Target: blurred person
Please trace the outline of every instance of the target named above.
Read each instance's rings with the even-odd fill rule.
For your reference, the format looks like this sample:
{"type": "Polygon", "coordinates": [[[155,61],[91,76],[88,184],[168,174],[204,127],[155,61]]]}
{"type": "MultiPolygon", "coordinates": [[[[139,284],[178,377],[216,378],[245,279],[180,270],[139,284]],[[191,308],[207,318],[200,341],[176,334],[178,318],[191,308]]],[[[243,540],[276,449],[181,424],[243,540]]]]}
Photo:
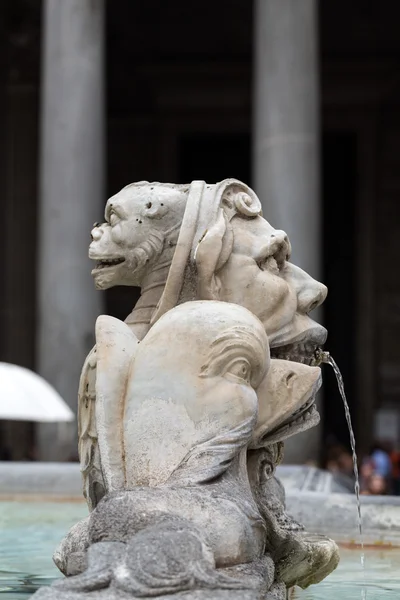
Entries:
{"type": "Polygon", "coordinates": [[[361,464],[360,471],[360,489],[361,493],[368,493],[371,478],[375,472],[374,464],[370,456],[364,458],[361,464]]]}
{"type": "Polygon", "coordinates": [[[387,494],[387,483],[385,478],[379,474],[373,473],[370,477],[368,481],[368,486],[366,490],[361,492],[364,495],[383,495],[387,494]]]}
{"type": "Polygon", "coordinates": [[[339,472],[338,458],[343,449],[343,448],[337,440],[331,436],[327,441],[325,451],[325,457],[323,463],[323,468],[333,473],[339,472]]]}
{"type": "Polygon", "coordinates": [[[361,465],[360,472],[360,483],[361,493],[365,494],[378,495],[393,493],[393,467],[392,458],[393,450],[389,443],[381,442],[376,442],[371,449],[369,456],[365,457],[361,465]]]}
{"type": "Polygon", "coordinates": [[[400,495],[400,454],[399,450],[393,448],[390,454],[392,465],[392,491],[394,495],[400,495]]]}
{"type": "Polygon", "coordinates": [[[333,445],[328,449],[326,462],[324,467],[329,471],[333,473],[339,473],[348,477],[353,478],[354,472],[352,454],[342,445],[337,443],[333,445]]]}
{"type": "Polygon", "coordinates": [[[381,442],[376,442],[371,449],[370,455],[372,460],[374,464],[374,470],[377,475],[379,475],[388,481],[392,478],[392,464],[391,459],[389,453],[386,448],[385,444],[381,442]]]}
{"type": "Polygon", "coordinates": [[[337,460],[340,473],[348,477],[353,478],[354,474],[354,467],[352,454],[343,448],[339,455],[337,460]]]}
{"type": "Polygon", "coordinates": [[[339,466],[337,461],[332,459],[327,461],[325,466],[326,470],[332,473],[338,473],[339,471],[339,466]]]}

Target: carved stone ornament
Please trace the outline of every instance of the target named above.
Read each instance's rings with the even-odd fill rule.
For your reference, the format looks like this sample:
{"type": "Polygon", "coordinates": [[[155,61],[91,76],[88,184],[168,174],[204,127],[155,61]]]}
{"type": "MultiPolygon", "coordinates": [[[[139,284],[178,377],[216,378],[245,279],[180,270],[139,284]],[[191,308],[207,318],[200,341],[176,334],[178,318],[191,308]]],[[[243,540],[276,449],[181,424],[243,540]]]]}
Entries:
{"type": "Polygon", "coordinates": [[[275,229],[262,217],[261,204],[254,191],[240,181],[229,179],[212,186],[200,181],[182,185],[141,182],[129,185],[107,202],[104,224],[94,226],[89,256],[98,263],[92,274],[99,290],[116,285],[141,286],[141,296],[125,323],[106,315],[97,318],[96,345],[84,363],[79,392],[79,446],[84,492],[91,514],[71,530],[53,556],[57,565],[67,577],[36,593],[36,597],[62,600],[148,598],[285,600],[288,587],[318,583],[337,566],[339,558],[337,545],[327,538],[310,535],[285,513],[284,489],[274,475],[276,466],[282,460],[284,440],[319,423],[315,400],[322,378],[314,353],[326,340],[326,330],[307,315],[325,300],[327,289],[289,261],[291,249],[286,233],[275,229]]]}

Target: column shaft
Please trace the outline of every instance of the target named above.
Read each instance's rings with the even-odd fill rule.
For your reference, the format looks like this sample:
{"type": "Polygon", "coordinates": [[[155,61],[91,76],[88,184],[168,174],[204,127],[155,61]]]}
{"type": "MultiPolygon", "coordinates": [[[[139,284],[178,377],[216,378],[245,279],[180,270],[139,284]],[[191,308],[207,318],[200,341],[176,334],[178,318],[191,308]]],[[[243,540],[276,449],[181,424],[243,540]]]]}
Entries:
{"type": "MultiPolygon", "coordinates": [[[[264,217],[274,226],[287,232],[292,244],[292,261],[318,280],[321,273],[321,207],[319,195],[319,86],[318,67],[317,18],[316,0],[255,0],[255,45],[253,147],[254,186],[263,204],[264,217]]],[[[296,437],[287,443],[287,459],[296,463],[317,457],[320,432],[318,428],[302,436],[296,437]]]]}
{"type": "MultiPolygon", "coordinates": [[[[56,388],[71,407],[76,407],[79,376],[84,359],[93,342],[95,319],[101,311],[101,295],[95,291],[90,274],[91,266],[87,257],[90,232],[93,222],[99,219],[104,189],[104,0],[44,0],[43,29],[41,132],[41,174],[39,224],[38,349],[38,371],[56,388]]],[[[65,460],[76,454],[76,425],[60,425],[40,426],[38,438],[39,454],[42,459],[65,460]]]]}

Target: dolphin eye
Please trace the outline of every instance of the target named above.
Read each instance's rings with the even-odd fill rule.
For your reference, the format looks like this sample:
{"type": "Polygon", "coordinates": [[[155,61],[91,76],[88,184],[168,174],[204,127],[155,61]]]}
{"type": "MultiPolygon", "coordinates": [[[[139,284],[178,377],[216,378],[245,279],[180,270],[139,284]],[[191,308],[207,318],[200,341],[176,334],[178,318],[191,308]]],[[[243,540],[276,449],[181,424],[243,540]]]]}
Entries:
{"type": "Polygon", "coordinates": [[[291,371],[286,377],[286,385],[287,385],[291,384],[293,379],[295,376],[296,375],[294,371],[291,371]]]}
{"type": "Polygon", "coordinates": [[[240,358],[230,363],[227,368],[225,372],[225,376],[230,376],[236,380],[240,380],[241,384],[243,382],[250,384],[251,374],[251,366],[249,362],[244,358],[240,358]]]}
{"type": "Polygon", "coordinates": [[[271,463],[269,462],[265,463],[264,463],[263,467],[264,475],[267,480],[270,478],[273,473],[273,467],[271,463]]]}

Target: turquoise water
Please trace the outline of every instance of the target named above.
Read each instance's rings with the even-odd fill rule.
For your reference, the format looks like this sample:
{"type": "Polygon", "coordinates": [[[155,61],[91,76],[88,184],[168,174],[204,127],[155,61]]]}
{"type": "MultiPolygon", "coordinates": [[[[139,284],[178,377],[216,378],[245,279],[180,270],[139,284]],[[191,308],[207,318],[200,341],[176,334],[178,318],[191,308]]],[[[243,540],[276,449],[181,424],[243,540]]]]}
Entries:
{"type": "Polygon", "coordinates": [[[341,562],[336,571],[320,584],[311,587],[306,590],[295,590],[290,600],[360,600],[364,597],[362,592],[365,581],[366,600],[400,600],[400,549],[385,550],[365,549],[365,579],[361,566],[359,550],[347,550],[341,549],[341,562]]]}
{"type": "Polygon", "coordinates": [[[87,509],[85,503],[48,502],[50,503],[28,502],[24,503],[0,502],[0,600],[22,600],[30,597],[37,588],[47,584],[60,575],[52,560],[52,553],[70,527],[87,515],[87,509]]]}
{"type": "MultiPolygon", "coordinates": [[[[0,600],[27,600],[38,587],[49,583],[60,574],[52,562],[51,556],[55,548],[69,528],[88,513],[84,503],[18,503],[0,502],[0,600]]],[[[355,550],[341,550],[342,559],[339,568],[322,583],[307,590],[294,590],[290,600],[358,600],[362,598],[363,575],[360,562],[360,553],[355,550]]],[[[400,549],[394,550],[365,550],[366,573],[365,578],[367,600],[398,600],[400,596],[400,549]]]]}

